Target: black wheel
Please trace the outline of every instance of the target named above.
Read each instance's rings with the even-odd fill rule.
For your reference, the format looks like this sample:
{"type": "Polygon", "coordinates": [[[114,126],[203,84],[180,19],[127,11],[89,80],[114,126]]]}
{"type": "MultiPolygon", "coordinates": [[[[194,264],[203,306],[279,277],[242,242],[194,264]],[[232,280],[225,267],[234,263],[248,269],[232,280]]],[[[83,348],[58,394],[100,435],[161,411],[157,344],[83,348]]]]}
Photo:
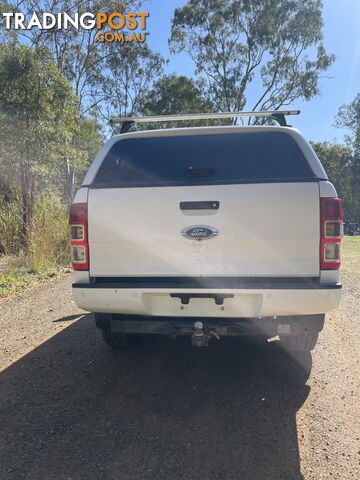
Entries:
{"type": "Polygon", "coordinates": [[[111,331],[109,326],[104,327],[106,328],[101,328],[101,331],[103,339],[105,343],[106,344],[113,349],[118,350],[124,349],[128,347],[128,340],[127,335],[119,332],[113,332],[111,331]]]}
{"type": "Polygon", "coordinates": [[[94,313],[95,324],[97,328],[101,330],[105,328],[110,327],[111,318],[111,314],[99,313],[94,313]]]}
{"type": "Polygon", "coordinates": [[[129,343],[128,335],[120,332],[115,332],[111,331],[111,322],[112,314],[96,313],[94,314],[96,327],[100,330],[105,344],[113,349],[117,350],[124,349],[128,347],[129,343]]]}
{"type": "Polygon", "coordinates": [[[280,342],[286,350],[291,351],[296,351],[300,352],[311,351],[315,348],[318,338],[319,332],[305,330],[292,335],[284,336],[280,336],[280,342]]]}

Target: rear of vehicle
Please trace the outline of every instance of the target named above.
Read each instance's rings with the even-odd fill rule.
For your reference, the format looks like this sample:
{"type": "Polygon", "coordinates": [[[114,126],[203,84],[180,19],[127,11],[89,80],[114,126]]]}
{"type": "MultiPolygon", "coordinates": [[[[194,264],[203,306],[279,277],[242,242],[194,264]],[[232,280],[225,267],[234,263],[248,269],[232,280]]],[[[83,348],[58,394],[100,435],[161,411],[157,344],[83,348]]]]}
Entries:
{"type": "Polygon", "coordinates": [[[325,313],[338,307],[341,295],[339,276],[342,223],[341,202],[311,147],[296,130],[284,127],[207,127],[129,133],[115,137],[108,142],[96,158],[75,198],[71,213],[74,278],[73,291],[77,306],[96,313],[97,324],[103,331],[105,340],[115,347],[122,345],[127,333],[163,333],[171,335],[190,334],[194,345],[205,345],[212,336],[247,334],[278,335],[287,344],[296,349],[312,349],[323,324],[325,313]]]}

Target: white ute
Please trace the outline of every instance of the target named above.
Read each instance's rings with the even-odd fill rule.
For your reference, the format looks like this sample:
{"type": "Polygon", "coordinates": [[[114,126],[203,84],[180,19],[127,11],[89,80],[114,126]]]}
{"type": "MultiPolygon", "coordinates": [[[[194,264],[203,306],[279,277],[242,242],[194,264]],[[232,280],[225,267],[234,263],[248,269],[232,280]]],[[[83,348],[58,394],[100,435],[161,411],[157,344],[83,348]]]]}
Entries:
{"type": "Polygon", "coordinates": [[[125,346],[130,334],[147,333],[191,336],[193,345],[204,346],[212,336],[255,334],[271,337],[278,335],[285,346],[295,350],[313,350],[324,322],[324,314],[337,308],[341,299],[340,266],[340,245],[343,234],[342,205],[315,152],[297,130],[286,126],[285,115],[298,114],[299,110],[267,112],[192,115],[115,119],[124,132],[111,138],[99,152],[75,197],[70,213],[72,260],[74,272],[73,295],[78,306],[95,314],[96,326],[101,329],[105,342],[115,349],[125,346]],[[126,132],[135,123],[242,116],[271,117],[281,126],[226,126],[164,129],[126,132]]]}

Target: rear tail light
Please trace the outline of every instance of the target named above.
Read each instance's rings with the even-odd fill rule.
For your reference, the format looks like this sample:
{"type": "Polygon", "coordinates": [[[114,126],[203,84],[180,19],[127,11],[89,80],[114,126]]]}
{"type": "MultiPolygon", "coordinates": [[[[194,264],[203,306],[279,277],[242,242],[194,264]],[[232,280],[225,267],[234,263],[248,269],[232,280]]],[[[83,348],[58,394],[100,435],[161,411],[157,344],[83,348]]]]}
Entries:
{"type": "Polygon", "coordinates": [[[320,270],[338,270],[340,267],[340,247],[343,234],[343,224],[342,201],[338,198],[320,198],[321,229],[320,262],[320,270]]]}
{"type": "Polygon", "coordinates": [[[89,270],[89,258],[88,235],[88,218],[87,203],[76,203],[71,205],[69,218],[71,242],[71,248],[72,266],[74,270],[81,271],[85,271],[89,270]]]}

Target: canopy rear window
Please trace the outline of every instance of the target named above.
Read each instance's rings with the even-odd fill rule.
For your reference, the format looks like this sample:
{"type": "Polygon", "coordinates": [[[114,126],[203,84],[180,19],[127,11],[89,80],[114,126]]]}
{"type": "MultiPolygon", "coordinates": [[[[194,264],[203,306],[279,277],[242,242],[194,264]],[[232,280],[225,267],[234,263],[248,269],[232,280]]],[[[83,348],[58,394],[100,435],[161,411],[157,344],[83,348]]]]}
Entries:
{"type": "Polygon", "coordinates": [[[127,138],[119,141],[110,149],[99,170],[92,186],[96,188],[135,187],[224,184],[300,181],[315,181],[316,179],[305,157],[294,139],[286,132],[256,132],[254,133],[236,133],[204,135],[165,136],[138,138],[127,138]]]}

